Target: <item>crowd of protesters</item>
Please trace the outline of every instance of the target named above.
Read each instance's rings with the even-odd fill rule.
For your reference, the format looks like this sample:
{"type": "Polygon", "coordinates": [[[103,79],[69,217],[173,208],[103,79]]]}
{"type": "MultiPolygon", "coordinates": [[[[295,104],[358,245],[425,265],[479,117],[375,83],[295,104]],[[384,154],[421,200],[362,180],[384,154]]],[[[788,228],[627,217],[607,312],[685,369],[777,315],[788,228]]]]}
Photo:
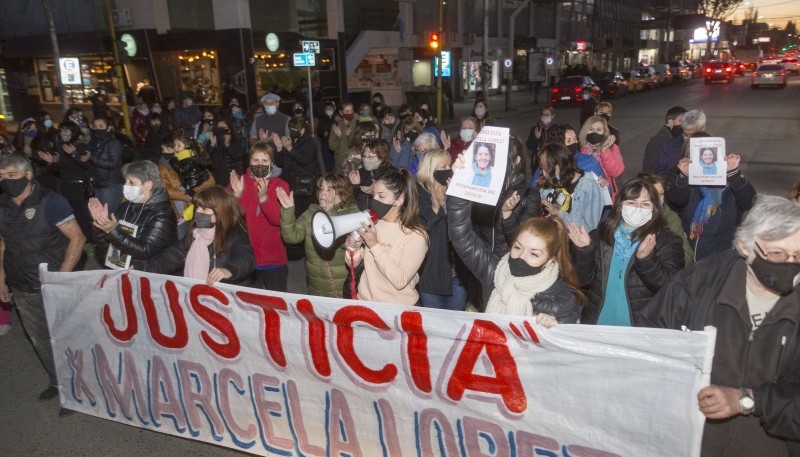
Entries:
{"type": "MultiPolygon", "coordinates": [[[[14,302],[32,341],[48,341],[36,271],[41,260],[63,271],[81,268],[80,250],[108,266],[111,257],[125,260],[124,268],[191,277],[211,284],[220,281],[286,292],[290,246],[300,246],[305,262],[309,294],[453,310],[529,316],[545,327],[571,323],[623,326],[648,326],[696,330],[712,324],[720,330],[711,386],[698,395],[700,410],[709,418],[703,455],[725,455],[725,449],[753,449],[749,455],[790,455],[787,446],[800,439],[799,391],[800,333],[800,185],[784,197],[760,196],[742,172],[737,153],[726,154],[727,182],[722,186],[689,185],[689,139],[710,136],[703,111],[671,107],[646,149],[640,175],[623,183],[619,179],[628,164],[609,102],[598,102],[580,127],[557,122],[554,107],[543,107],[526,140],[511,136],[502,195],[494,207],[445,195],[455,169],[466,168],[464,154],[483,127],[495,125],[486,100],[477,100],[453,138],[439,128],[428,106],[389,108],[379,93],[371,104],[325,103],[313,131],[301,103],[282,114],[279,95],[269,93],[250,111],[234,97],[223,110],[200,110],[189,93],[174,101],[139,101],[132,111],[132,138],[121,131],[115,120],[97,115],[90,120],[76,107],[57,125],[45,112],[23,120],[14,139],[0,138],[0,232],[4,257],[0,280],[0,299],[14,302]],[[318,210],[334,216],[370,210],[376,218],[325,250],[314,240],[311,219],[318,210]],[[747,443],[735,432],[736,426],[748,429],[747,443]],[[757,351],[758,362],[747,357],[749,351],[757,351]]],[[[51,377],[54,371],[46,343],[34,346],[51,377]]],[[[52,385],[40,398],[53,398],[52,385]]]]}

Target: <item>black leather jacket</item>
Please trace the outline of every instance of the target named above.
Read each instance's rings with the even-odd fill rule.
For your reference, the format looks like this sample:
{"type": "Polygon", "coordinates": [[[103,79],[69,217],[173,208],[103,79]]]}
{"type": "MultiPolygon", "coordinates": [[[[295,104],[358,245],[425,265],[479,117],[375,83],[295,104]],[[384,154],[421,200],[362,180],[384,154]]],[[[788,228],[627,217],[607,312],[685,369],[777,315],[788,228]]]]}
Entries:
{"type": "Polygon", "coordinates": [[[172,244],[177,238],[177,219],[171,207],[166,191],[162,189],[157,191],[144,203],[123,202],[116,212],[116,216],[119,221],[124,220],[138,226],[137,236],[132,236],[118,226],[108,233],[99,234],[96,238],[103,254],[109,243],[119,250],[124,254],[132,256],[132,264],[136,270],[152,271],[148,261],[172,244]]]}
{"type": "Polygon", "coordinates": [[[121,173],[123,154],[123,145],[110,134],[103,138],[94,137],[87,145],[87,150],[91,153],[90,162],[92,166],[91,168],[90,175],[95,188],[105,188],[117,185],[121,185],[124,181],[121,173]]]}
{"type": "MultiPolygon", "coordinates": [[[[631,323],[635,322],[637,314],[658,291],[670,280],[672,276],[684,267],[684,257],[681,239],[665,226],[656,236],[656,245],[652,254],[644,259],[637,259],[635,252],[627,265],[624,282],[631,315],[631,323]]],[[[602,309],[613,252],[613,245],[609,245],[599,239],[599,233],[597,229],[590,232],[591,244],[581,249],[571,244],[572,255],[580,286],[588,291],[589,305],[584,308],[581,322],[585,324],[596,324],[602,309]]]]}
{"type": "MultiPolygon", "coordinates": [[[[211,258],[210,269],[217,268],[223,268],[229,270],[233,276],[221,282],[244,285],[249,285],[249,278],[255,267],[255,258],[248,234],[244,229],[238,228],[232,234],[226,247],[215,257],[211,251],[212,245],[208,247],[211,258]]],[[[190,247],[186,240],[177,240],[168,248],[160,253],[148,263],[150,267],[148,271],[155,273],[161,273],[182,276],[184,264],[190,247]]]]}
{"type": "MultiPolygon", "coordinates": [[[[486,303],[495,287],[494,282],[495,271],[501,257],[493,253],[485,241],[479,238],[471,226],[470,217],[471,202],[457,197],[447,196],[447,219],[450,238],[454,249],[468,269],[476,276],[483,286],[484,297],[486,303]]],[[[561,323],[577,323],[581,306],[575,294],[574,289],[562,279],[558,279],[549,289],[536,295],[531,301],[534,313],[544,313],[552,315],[561,323]]]]}

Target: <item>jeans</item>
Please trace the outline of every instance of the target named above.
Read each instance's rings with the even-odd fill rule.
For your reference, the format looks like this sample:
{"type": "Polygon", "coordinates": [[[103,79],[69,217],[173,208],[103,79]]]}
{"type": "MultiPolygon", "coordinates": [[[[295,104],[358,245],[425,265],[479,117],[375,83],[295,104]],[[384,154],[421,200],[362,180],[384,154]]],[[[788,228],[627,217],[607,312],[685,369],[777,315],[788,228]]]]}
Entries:
{"type": "Polygon", "coordinates": [[[26,334],[49,377],[50,386],[58,386],[53,352],[50,341],[50,334],[46,318],[42,294],[25,292],[16,289],[12,289],[12,293],[13,301],[18,311],[21,323],[26,334]]]}
{"type": "Polygon", "coordinates": [[[103,188],[95,188],[94,191],[95,196],[102,204],[108,204],[108,209],[110,214],[114,214],[119,206],[123,196],[123,184],[115,185],[103,188]]]}
{"type": "Polygon", "coordinates": [[[466,307],[467,296],[467,292],[457,276],[452,276],[452,295],[442,295],[420,292],[420,299],[422,306],[428,308],[453,310],[456,311],[464,311],[466,307]]]}

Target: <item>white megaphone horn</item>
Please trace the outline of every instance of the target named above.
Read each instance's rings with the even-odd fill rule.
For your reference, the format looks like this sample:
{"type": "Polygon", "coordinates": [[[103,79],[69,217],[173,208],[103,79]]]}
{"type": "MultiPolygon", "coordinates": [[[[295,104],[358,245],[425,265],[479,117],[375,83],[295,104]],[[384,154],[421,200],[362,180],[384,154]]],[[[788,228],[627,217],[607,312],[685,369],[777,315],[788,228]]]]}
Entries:
{"type": "Polygon", "coordinates": [[[360,212],[336,216],[331,216],[321,210],[314,213],[312,220],[312,234],[314,239],[320,247],[327,249],[333,245],[335,240],[342,236],[355,232],[366,222],[377,223],[378,219],[377,213],[371,210],[360,212]]]}

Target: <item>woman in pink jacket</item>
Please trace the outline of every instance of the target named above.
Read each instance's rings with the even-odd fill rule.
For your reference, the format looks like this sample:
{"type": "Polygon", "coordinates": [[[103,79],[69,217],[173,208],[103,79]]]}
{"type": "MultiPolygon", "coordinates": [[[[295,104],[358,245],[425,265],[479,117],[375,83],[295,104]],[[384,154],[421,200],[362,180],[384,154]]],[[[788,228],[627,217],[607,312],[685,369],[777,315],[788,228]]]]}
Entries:
{"type": "Polygon", "coordinates": [[[290,191],[288,184],[280,178],[281,170],[273,164],[275,150],[271,144],[260,142],[253,145],[250,150],[249,166],[243,175],[237,174],[235,170],[231,171],[229,188],[243,208],[250,240],[256,258],[256,268],[253,278],[252,287],[285,292],[288,286],[288,262],[286,250],[281,237],[280,228],[280,215],[281,207],[276,193],[278,188],[282,188],[287,195],[290,191]]]}
{"type": "MultiPolygon", "coordinates": [[[[610,188],[612,200],[615,199],[617,191],[616,178],[620,176],[624,170],[624,163],[619,148],[615,143],[616,138],[610,134],[606,120],[602,117],[598,116],[592,116],[585,122],[580,131],[579,136],[581,147],[581,153],[593,155],[598,160],[608,182],[610,188]]],[[[601,187],[605,187],[601,183],[601,187]]]]}

